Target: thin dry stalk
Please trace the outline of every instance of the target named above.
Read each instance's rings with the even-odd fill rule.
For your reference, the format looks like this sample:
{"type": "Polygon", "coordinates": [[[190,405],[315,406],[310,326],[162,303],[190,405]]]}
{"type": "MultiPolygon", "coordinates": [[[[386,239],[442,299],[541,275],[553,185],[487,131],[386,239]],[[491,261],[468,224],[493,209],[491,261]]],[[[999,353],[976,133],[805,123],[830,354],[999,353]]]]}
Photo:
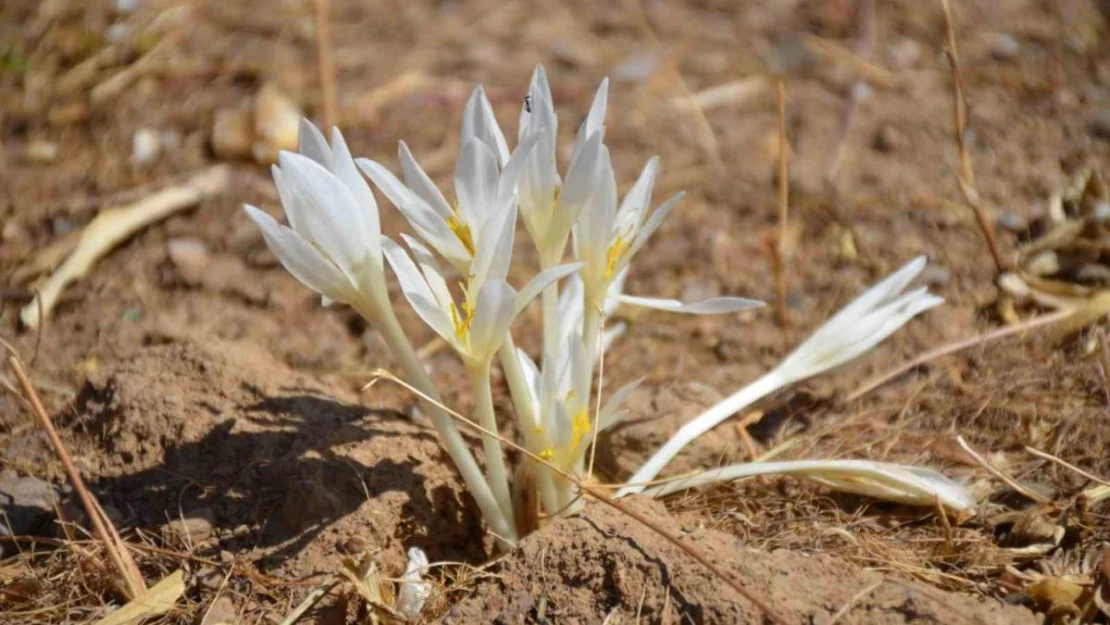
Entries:
{"type": "Polygon", "coordinates": [[[963,437],[962,435],[957,435],[956,440],[957,444],[977,462],[980,466],[1005,483],[1016,492],[1037,503],[1042,505],[1050,503],[1050,500],[1041,495],[1030,490],[1017,482],[998,469],[970,446],[963,437]]]}
{"type": "Polygon", "coordinates": [[[788,155],[789,147],[787,137],[785,81],[780,77],[776,84],[776,96],[778,127],[778,234],[774,252],[776,257],[774,263],[777,304],[776,316],[778,323],[784,334],[789,324],[786,305],[787,289],[786,267],[788,251],[788,220],[789,188],[788,155]]]}
{"type": "Polygon", "coordinates": [[[781,625],[788,625],[788,621],[763,600],[747,589],[696,549],[637,512],[611,498],[608,494],[595,487],[586,484],[572,474],[538,455],[493,431],[487,429],[423,393],[403,380],[384,370],[376,370],[375,379],[365,386],[364,390],[378,379],[386,379],[403,387],[425,400],[434,403],[458,421],[482,434],[489,435],[538,463],[543,464],[577,486],[581,492],[631,518],[658,535],[696,561],[728,585],[736,592],[750,602],[772,621],[781,625]]]}
{"type": "Polygon", "coordinates": [[[331,44],[330,17],[330,0],[314,0],[313,6],[314,10],[316,33],[316,52],[323,113],[323,120],[326,128],[335,127],[339,122],[336,89],[336,78],[335,67],[331,44]]]}
{"type": "Polygon", "coordinates": [[[122,578],[129,599],[137,597],[147,589],[137,565],[131,557],[117,532],[87,489],[68,452],[28,377],[21,361],[17,355],[13,353],[8,357],[8,364],[35,416],[38,420],[60,460],[90,519],[97,534],[122,578]]]}
{"type": "MultiPolygon", "coordinates": [[[[873,77],[874,73],[860,72],[860,77],[852,86],[844,113],[840,136],[831,161],[825,174],[825,183],[832,188],[839,172],[857,116],[857,111],[861,102],[865,100],[870,93],[869,77],[873,77]]],[[[865,0],[859,4],[858,10],[859,32],[855,45],[855,57],[859,62],[869,64],[873,52],[876,35],[876,25],[874,0],[865,0]]]]}
{"type": "Polygon", "coordinates": [[[929,351],[889,371],[867,381],[846,397],[846,401],[852,401],[899,377],[909,371],[938,358],[1043,326],[1059,322],[1073,314],[1074,310],[1064,310],[1033,318],[1027,321],[1002,328],[977,336],[951,343],[929,351]]]}
{"type": "Polygon", "coordinates": [[[955,130],[955,136],[960,162],[957,178],[959,189],[966,202],[973,210],[980,230],[999,274],[1004,273],[1005,265],[999,252],[991,223],[987,216],[976,188],[973,168],[966,140],[966,136],[969,113],[969,106],[964,88],[960,70],[954,23],[952,16],[949,0],[941,0],[945,22],[945,51],[950,67],[953,83],[953,115],[955,130]]]}
{"type": "Polygon", "coordinates": [[[306,613],[329,593],[342,580],[334,578],[312,590],[304,600],[282,620],[280,625],[295,625],[306,613]]]}
{"type": "Polygon", "coordinates": [[[1110,482],[1098,476],[1084,470],[1052,454],[1027,446],[1025,446],[1025,450],[1031,454],[1058,464],[1089,480],[1110,488],[1110,482]]]}

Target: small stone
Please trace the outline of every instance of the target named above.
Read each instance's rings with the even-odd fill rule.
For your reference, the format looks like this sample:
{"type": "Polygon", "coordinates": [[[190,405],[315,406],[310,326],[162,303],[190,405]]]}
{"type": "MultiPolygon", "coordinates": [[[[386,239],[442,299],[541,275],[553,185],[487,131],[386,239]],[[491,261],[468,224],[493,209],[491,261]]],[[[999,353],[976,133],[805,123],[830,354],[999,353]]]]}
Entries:
{"type": "Polygon", "coordinates": [[[640,52],[628,56],[615,67],[612,73],[614,80],[625,82],[642,82],[652,75],[657,70],[659,63],[659,58],[657,54],[640,52]]]}
{"type": "Polygon", "coordinates": [[[1044,276],[1053,275],[1060,271],[1061,267],[1060,261],[1055,251],[1047,250],[1036,255],[1025,263],[1024,268],[1029,272],[1035,275],[1044,276]]]}
{"type": "Polygon", "coordinates": [[[156,131],[150,128],[144,128],[137,131],[133,136],[131,162],[135,165],[140,167],[148,165],[154,162],[159,156],[161,152],[161,135],[156,131]]]}
{"type": "Polygon", "coordinates": [[[904,149],[909,145],[909,141],[905,134],[894,126],[889,124],[885,124],[878,129],[875,135],[873,142],[873,146],[878,150],[885,153],[895,152],[904,149]]]}
{"type": "Polygon", "coordinates": [[[48,163],[54,161],[57,157],[59,151],[57,143],[44,140],[32,140],[25,146],[23,154],[23,158],[26,162],[33,163],[48,163]]]}
{"type": "Polygon", "coordinates": [[[224,109],[216,111],[211,140],[211,146],[216,156],[221,159],[228,160],[238,160],[250,157],[255,139],[253,125],[253,117],[251,111],[239,109],[224,109]]]}
{"type": "Polygon", "coordinates": [[[1016,213],[1009,211],[1004,211],[997,214],[996,219],[996,225],[1001,229],[1012,232],[1019,233],[1027,231],[1029,226],[1028,221],[1022,216],[1016,213]]]}
{"type": "Polygon", "coordinates": [[[995,59],[1001,61],[1010,61],[1016,58],[1020,51],[1020,44],[1017,39],[1010,35],[1002,33],[996,33],[987,36],[991,55],[995,59]]]}
{"type": "Polygon", "coordinates": [[[888,55],[892,68],[896,70],[904,70],[911,69],[917,66],[922,56],[922,45],[915,40],[908,38],[900,38],[888,46],[888,55]]]}
{"type": "Polygon", "coordinates": [[[184,513],[181,518],[175,519],[166,524],[165,529],[169,532],[176,535],[182,540],[193,543],[203,542],[212,537],[214,530],[214,514],[210,507],[201,507],[184,513]]]}
{"type": "Polygon", "coordinates": [[[10,531],[16,535],[31,535],[39,533],[54,516],[60,498],[58,490],[48,482],[35,477],[21,476],[13,469],[0,470],[0,525],[4,532],[10,531]]]}
{"type": "Polygon", "coordinates": [[[252,153],[256,161],[265,164],[275,162],[279,151],[284,150],[297,150],[302,112],[295,102],[272,83],[265,84],[256,96],[254,114],[254,126],[255,142],[252,148],[252,153]]]}
{"type": "Polygon", "coordinates": [[[227,596],[219,596],[209,607],[200,625],[236,625],[238,622],[238,611],[233,601],[227,596]]]}
{"type": "Polygon", "coordinates": [[[202,282],[210,262],[210,256],[204,242],[194,238],[176,238],[167,242],[166,247],[167,255],[181,280],[187,285],[194,286],[202,282]]]}
{"type": "Polygon", "coordinates": [[[938,287],[946,286],[951,281],[951,271],[947,268],[934,264],[930,264],[922,271],[921,276],[922,282],[929,286],[938,287]]]}
{"type": "Polygon", "coordinates": [[[1106,108],[1095,112],[1089,119],[1088,124],[1088,128],[1092,136],[1103,140],[1110,141],[1110,108],[1106,108]]]}

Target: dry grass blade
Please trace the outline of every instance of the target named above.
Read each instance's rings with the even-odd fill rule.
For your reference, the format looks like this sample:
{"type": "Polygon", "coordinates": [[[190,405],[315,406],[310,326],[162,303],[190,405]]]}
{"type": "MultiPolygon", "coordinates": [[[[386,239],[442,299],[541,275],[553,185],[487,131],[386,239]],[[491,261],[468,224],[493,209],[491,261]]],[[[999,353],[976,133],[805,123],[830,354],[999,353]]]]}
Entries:
{"type": "Polygon", "coordinates": [[[312,590],[304,600],[281,621],[280,625],[293,625],[299,621],[307,612],[321,600],[341,581],[337,579],[332,579],[312,590]]]}
{"type": "Polygon", "coordinates": [[[1110,482],[1098,476],[1084,470],[1052,454],[1038,450],[1029,446],[1025,446],[1025,450],[1031,454],[1041,458],[1048,460],[1066,468],[1087,479],[1104,486],[1110,487],[1110,482]]]}
{"type": "Polygon", "coordinates": [[[134,625],[142,622],[147,619],[163,615],[173,610],[177,601],[185,592],[184,571],[179,569],[161,580],[149,589],[144,591],[119,609],[111,613],[96,623],[96,625],[134,625]]]}
{"type": "Polygon", "coordinates": [[[949,62],[953,83],[953,114],[955,130],[955,137],[960,159],[960,169],[957,177],[960,191],[965,200],[974,212],[978,225],[999,274],[1004,273],[1005,265],[999,251],[991,223],[987,217],[979,195],[976,190],[974,173],[966,140],[969,108],[960,71],[955,31],[949,0],[941,0],[945,22],[946,56],[949,62]]]}
{"type": "Polygon", "coordinates": [[[994,466],[968,444],[962,435],[957,435],[956,440],[957,444],[977,462],[980,466],[1005,483],[1011,488],[1022,495],[1031,500],[1042,505],[1050,503],[1049,499],[1041,495],[1030,490],[1006,475],[994,466]]]}
{"type": "Polygon", "coordinates": [[[229,180],[229,169],[223,165],[216,165],[197,174],[180,185],[164,189],[148,197],[125,206],[104,210],[86,226],[75,249],[58,270],[52,273],[33,301],[21,310],[20,317],[25,326],[34,329],[51,313],[65,287],[82,277],[104,255],[138,231],[225,189],[229,180]]]}
{"type": "Polygon", "coordinates": [[[774,273],[777,301],[776,315],[778,323],[784,334],[788,325],[788,318],[786,306],[787,294],[786,269],[787,256],[789,189],[789,174],[788,159],[789,147],[787,138],[785,81],[780,78],[776,84],[776,105],[778,123],[778,233],[774,253],[774,273]]]}
{"type": "Polygon", "coordinates": [[[128,598],[134,599],[147,590],[140,571],[111,523],[86,487],[68,452],[28,377],[18,356],[13,352],[8,359],[9,366],[34,414],[59,458],[93,525],[96,533],[120,575],[128,598]]]}
{"type": "Polygon", "coordinates": [[[331,128],[339,124],[338,113],[335,72],[335,67],[331,44],[330,13],[331,0],[314,0],[313,5],[315,21],[316,35],[315,40],[319,79],[323,111],[323,120],[326,128],[331,128]]]}
{"type": "Polygon", "coordinates": [[[739,583],[699,551],[667,532],[658,525],[632,509],[612,499],[609,495],[594,487],[584,483],[575,476],[538,455],[495,432],[491,431],[435,400],[391,373],[381,369],[374,371],[374,379],[366,387],[370,386],[378,379],[388,380],[405,388],[427,401],[434,403],[458,421],[476,431],[493,437],[536,462],[544,465],[564,478],[575,484],[581,491],[597,501],[614,509],[638,522],[693,559],[725,583],[736,592],[750,602],[772,621],[781,625],[790,623],[766,602],[739,583]]]}

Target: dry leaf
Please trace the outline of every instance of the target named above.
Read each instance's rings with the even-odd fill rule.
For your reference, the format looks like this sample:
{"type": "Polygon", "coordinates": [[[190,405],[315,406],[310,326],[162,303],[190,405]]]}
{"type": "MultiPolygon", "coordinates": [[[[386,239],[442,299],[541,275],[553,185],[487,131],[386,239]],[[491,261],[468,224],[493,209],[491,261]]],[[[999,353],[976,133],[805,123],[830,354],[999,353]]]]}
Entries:
{"type": "Polygon", "coordinates": [[[183,570],[179,569],[156,584],[114,612],[101,619],[96,625],[136,625],[145,619],[158,616],[166,613],[173,609],[176,602],[183,594],[185,589],[183,570]]]}

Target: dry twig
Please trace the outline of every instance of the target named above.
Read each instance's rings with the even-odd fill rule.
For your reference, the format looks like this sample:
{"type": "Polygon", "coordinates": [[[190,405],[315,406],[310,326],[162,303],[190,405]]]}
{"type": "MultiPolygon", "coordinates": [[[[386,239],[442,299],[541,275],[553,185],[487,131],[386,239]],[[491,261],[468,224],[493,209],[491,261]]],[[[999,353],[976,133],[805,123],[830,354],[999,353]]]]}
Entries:
{"type": "Polygon", "coordinates": [[[128,598],[133,599],[147,590],[139,569],[127,550],[125,545],[112,524],[86,487],[79,473],[34,388],[27,376],[21,360],[16,353],[11,353],[8,358],[8,364],[36,418],[46,434],[82,503],[96,533],[120,575],[128,598]]]}
{"type": "Polygon", "coordinates": [[[788,221],[789,187],[788,154],[789,148],[787,138],[785,81],[780,77],[776,84],[776,97],[778,125],[778,234],[774,252],[774,273],[777,301],[776,315],[779,326],[785,334],[788,324],[788,318],[786,306],[787,295],[786,266],[788,251],[788,221]]]}
{"type": "Polygon", "coordinates": [[[1042,504],[1050,503],[1050,500],[1041,495],[1030,490],[1003,473],[970,446],[963,437],[962,435],[957,435],[956,440],[957,444],[977,462],[980,466],[1005,483],[1016,492],[1037,503],[1042,504]]]}
{"type": "Polygon", "coordinates": [[[74,251],[42,287],[33,301],[22,309],[20,318],[26,327],[34,329],[51,313],[65,287],[83,276],[101,258],[116,246],[140,230],[223,190],[228,185],[229,169],[224,165],[216,165],[199,173],[180,185],[168,188],[128,205],[105,210],[86,226],[74,251]]]}
{"type": "Polygon", "coordinates": [[[950,67],[953,83],[953,113],[956,142],[959,154],[960,164],[957,180],[961,194],[974,213],[980,230],[999,274],[1004,273],[1005,265],[999,252],[993,229],[975,185],[975,179],[970,154],[966,141],[969,107],[961,76],[954,25],[949,0],[941,0],[945,21],[945,51],[950,67]]]}

